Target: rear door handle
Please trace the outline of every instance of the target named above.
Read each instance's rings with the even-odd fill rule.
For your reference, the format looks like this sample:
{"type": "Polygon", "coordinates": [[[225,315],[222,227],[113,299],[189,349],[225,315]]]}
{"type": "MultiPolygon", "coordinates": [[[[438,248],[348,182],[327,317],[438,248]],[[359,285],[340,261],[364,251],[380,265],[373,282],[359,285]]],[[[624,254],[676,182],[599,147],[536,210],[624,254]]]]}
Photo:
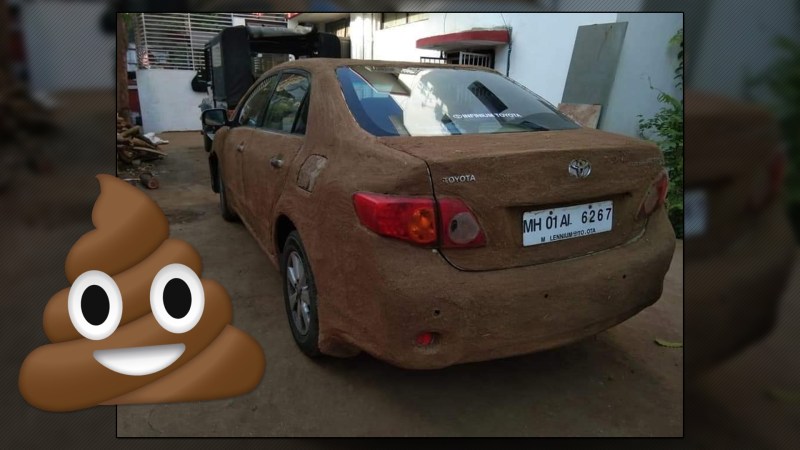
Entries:
{"type": "Polygon", "coordinates": [[[237,151],[242,152],[244,151],[245,144],[242,142],[236,147],[237,151]]]}
{"type": "Polygon", "coordinates": [[[283,164],[283,160],[281,159],[277,156],[271,158],[270,163],[273,167],[277,168],[281,168],[283,164]]]}

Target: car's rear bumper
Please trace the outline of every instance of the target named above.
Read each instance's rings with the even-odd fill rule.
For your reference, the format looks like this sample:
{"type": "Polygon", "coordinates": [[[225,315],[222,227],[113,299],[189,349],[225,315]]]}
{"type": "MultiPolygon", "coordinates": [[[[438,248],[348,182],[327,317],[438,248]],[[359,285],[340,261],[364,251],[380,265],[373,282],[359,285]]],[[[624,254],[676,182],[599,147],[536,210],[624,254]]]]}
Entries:
{"type": "Polygon", "coordinates": [[[686,340],[694,343],[691,350],[686,353],[687,372],[696,373],[732,355],[769,332],[775,323],[779,304],[798,249],[782,204],[777,203],[761,215],[746,232],[742,234],[723,251],[700,258],[687,258],[684,265],[686,293],[685,328],[686,340]]]}
{"type": "Polygon", "coordinates": [[[398,366],[417,369],[432,369],[459,363],[507,357],[555,347],[595,334],[625,320],[656,301],[662,293],[664,276],[669,267],[675,247],[674,233],[663,212],[652,217],[644,233],[634,241],[618,247],[582,257],[527,267],[483,272],[468,272],[455,269],[437,254],[416,248],[412,251],[426,253],[424,257],[411,262],[402,254],[396,257],[376,255],[377,261],[366,257],[362,263],[341,265],[340,279],[343,283],[352,277],[364,282],[349,283],[348,297],[341,299],[322,295],[325,286],[320,287],[320,346],[324,353],[343,354],[342,342],[351,345],[398,366]],[[426,331],[438,333],[439,337],[434,345],[423,348],[415,344],[416,335],[426,331]]]}

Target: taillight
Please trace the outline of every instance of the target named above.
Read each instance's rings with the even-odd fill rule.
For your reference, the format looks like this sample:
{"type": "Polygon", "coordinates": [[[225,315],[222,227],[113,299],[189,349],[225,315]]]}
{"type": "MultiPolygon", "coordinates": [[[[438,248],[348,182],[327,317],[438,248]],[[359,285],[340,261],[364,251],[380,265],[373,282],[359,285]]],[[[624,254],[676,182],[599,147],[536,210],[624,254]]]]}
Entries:
{"type": "Polygon", "coordinates": [[[778,152],[770,161],[766,169],[763,169],[756,175],[752,192],[749,201],[750,208],[756,210],[762,208],[767,205],[778,196],[782,189],[786,171],[787,159],[784,152],[778,152]]]}
{"type": "Polygon", "coordinates": [[[645,197],[640,209],[640,217],[644,217],[648,216],[665,203],[669,185],[669,179],[666,170],[663,170],[648,189],[645,197]]]}
{"type": "Polygon", "coordinates": [[[406,240],[418,244],[425,245],[435,243],[437,239],[435,205],[432,199],[425,198],[403,197],[369,193],[357,193],[353,196],[356,211],[360,221],[367,228],[380,235],[406,240]]]}
{"type": "Polygon", "coordinates": [[[440,245],[444,248],[456,248],[477,247],[485,245],[485,236],[475,216],[462,200],[446,198],[439,200],[438,205],[441,221],[438,222],[441,228],[437,226],[436,202],[432,198],[395,196],[380,194],[360,192],[353,195],[356,212],[362,225],[380,235],[404,240],[421,245],[435,244],[441,235],[440,245]]]}
{"type": "Polygon", "coordinates": [[[429,332],[424,332],[416,336],[415,342],[417,346],[423,347],[427,347],[437,342],[437,333],[429,332]]]}
{"type": "Polygon", "coordinates": [[[455,248],[478,247],[485,245],[486,240],[485,235],[476,218],[472,212],[463,201],[451,198],[443,198],[438,200],[439,208],[442,219],[441,223],[442,227],[442,239],[441,246],[444,248],[455,248]]]}

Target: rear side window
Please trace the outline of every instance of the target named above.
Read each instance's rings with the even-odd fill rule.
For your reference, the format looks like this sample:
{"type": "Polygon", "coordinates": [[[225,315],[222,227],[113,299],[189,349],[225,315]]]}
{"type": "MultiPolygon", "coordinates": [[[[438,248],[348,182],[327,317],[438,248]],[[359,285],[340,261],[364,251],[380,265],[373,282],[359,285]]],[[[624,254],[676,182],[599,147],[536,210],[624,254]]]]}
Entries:
{"type": "Polygon", "coordinates": [[[430,136],[558,130],[580,128],[577,124],[559,112],[545,100],[518,84],[496,73],[458,68],[352,66],[337,68],[337,76],[349,109],[362,128],[375,136],[430,136]]]}
{"type": "MultiPolygon", "coordinates": [[[[303,75],[293,73],[289,73],[282,76],[269,102],[266,112],[262,127],[266,129],[280,131],[290,133],[295,131],[295,123],[309,89],[309,81],[307,77],[303,75]]],[[[305,128],[305,122],[301,119],[303,131],[305,128]]]]}
{"type": "Polygon", "coordinates": [[[277,76],[273,76],[262,81],[258,87],[252,92],[243,105],[237,122],[241,125],[256,127],[259,120],[259,114],[263,111],[270,93],[273,89],[277,80],[277,76]]]}

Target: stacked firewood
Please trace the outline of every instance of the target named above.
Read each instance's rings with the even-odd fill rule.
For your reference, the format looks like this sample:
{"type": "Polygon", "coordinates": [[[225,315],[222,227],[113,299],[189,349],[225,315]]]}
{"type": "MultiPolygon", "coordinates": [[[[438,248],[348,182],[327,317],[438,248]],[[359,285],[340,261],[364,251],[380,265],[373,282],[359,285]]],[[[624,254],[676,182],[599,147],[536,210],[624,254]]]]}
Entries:
{"type": "Polygon", "coordinates": [[[167,155],[156,144],[143,134],[140,126],[132,126],[117,114],[117,122],[116,147],[118,160],[126,164],[136,165],[140,165],[142,161],[147,161],[162,158],[167,155]]]}
{"type": "Polygon", "coordinates": [[[48,109],[30,96],[24,85],[12,81],[0,72],[0,133],[3,137],[0,141],[0,193],[10,186],[17,173],[21,170],[26,168],[35,173],[44,173],[51,171],[51,163],[44,157],[41,146],[42,139],[54,132],[57,128],[48,109]]]}
{"type": "Polygon", "coordinates": [[[29,96],[25,86],[21,84],[16,84],[10,87],[0,85],[0,131],[5,137],[7,142],[9,137],[24,142],[25,138],[21,135],[23,130],[28,133],[35,133],[43,131],[51,131],[54,127],[50,114],[47,110],[29,96]]]}

